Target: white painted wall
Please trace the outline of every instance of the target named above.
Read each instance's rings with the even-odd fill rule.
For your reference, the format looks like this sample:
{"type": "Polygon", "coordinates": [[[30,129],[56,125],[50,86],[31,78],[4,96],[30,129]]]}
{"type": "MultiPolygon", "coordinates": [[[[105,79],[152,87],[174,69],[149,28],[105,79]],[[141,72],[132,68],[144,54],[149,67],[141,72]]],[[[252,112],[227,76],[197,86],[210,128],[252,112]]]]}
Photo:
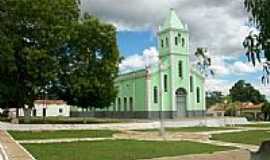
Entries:
{"type": "MultiPolygon", "coordinates": [[[[66,104],[49,104],[45,105],[41,104],[35,104],[35,107],[32,109],[31,116],[35,117],[34,116],[34,109],[36,109],[36,117],[42,117],[43,115],[43,108],[46,108],[46,117],[55,117],[59,116],[68,117],[70,116],[70,106],[66,104]],[[62,110],[62,112],[59,111],[62,110]]],[[[24,116],[23,108],[19,110],[19,115],[22,116],[24,116]]],[[[11,109],[9,110],[13,113],[11,114],[16,114],[16,109],[11,109]]]]}
{"type": "MultiPolygon", "coordinates": [[[[43,108],[47,109],[46,110],[46,117],[59,116],[69,117],[70,115],[70,106],[66,104],[48,104],[45,106],[42,104],[35,104],[36,114],[37,117],[42,117],[43,115],[43,108]]],[[[33,113],[34,108],[32,111],[32,116],[34,116],[33,113]]]]}

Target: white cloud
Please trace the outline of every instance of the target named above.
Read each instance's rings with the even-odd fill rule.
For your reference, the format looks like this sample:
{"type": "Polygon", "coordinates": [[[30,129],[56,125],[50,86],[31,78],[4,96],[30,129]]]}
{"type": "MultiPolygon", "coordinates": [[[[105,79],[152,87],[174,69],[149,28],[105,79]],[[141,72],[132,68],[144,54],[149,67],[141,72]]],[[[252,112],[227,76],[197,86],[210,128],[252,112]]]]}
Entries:
{"type": "Polygon", "coordinates": [[[145,68],[146,66],[154,64],[158,62],[158,52],[156,48],[154,47],[149,47],[151,48],[147,49],[144,50],[142,55],[136,54],[128,57],[123,60],[119,66],[121,74],[122,73],[133,71],[137,69],[145,68]]]}
{"type": "Polygon", "coordinates": [[[225,60],[226,60],[226,57],[224,56],[215,56],[211,58],[212,64],[210,68],[213,70],[216,76],[222,76],[230,74],[230,70],[228,66],[228,65],[225,60]]]}
{"type": "Polygon", "coordinates": [[[246,62],[240,61],[238,57],[226,56],[215,56],[211,58],[212,62],[212,64],[210,67],[215,73],[217,77],[222,76],[228,76],[226,75],[234,76],[245,75],[262,71],[262,65],[263,64],[257,63],[255,67],[253,66],[251,62],[246,62]]]}
{"type": "Polygon", "coordinates": [[[184,23],[189,24],[191,43],[191,48],[192,54],[196,47],[209,47],[215,55],[239,54],[243,51],[242,42],[244,38],[249,32],[249,28],[245,25],[248,19],[248,15],[244,8],[243,0],[225,0],[221,1],[213,0],[156,0],[137,0],[133,1],[127,0],[82,0],[82,9],[87,12],[100,18],[105,21],[115,24],[119,30],[156,30],[163,22],[169,11],[169,8],[174,7],[178,15],[184,23]]]}
{"type": "Polygon", "coordinates": [[[254,67],[251,63],[247,62],[245,63],[241,61],[237,61],[233,63],[230,67],[232,74],[239,75],[247,74],[252,73],[258,72],[262,70],[262,69],[261,66],[262,68],[261,64],[258,64],[254,67]]]}
{"type": "Polygon", "coordinates": [[[233,83],[231,81],[219,79],[211,78],[210,79],[206,79],[205,84],[206,90],[209,91],[221,91],[224,95],[225,93],[225,95],[229,93],[229,89],[232,87],[233,83]]]}

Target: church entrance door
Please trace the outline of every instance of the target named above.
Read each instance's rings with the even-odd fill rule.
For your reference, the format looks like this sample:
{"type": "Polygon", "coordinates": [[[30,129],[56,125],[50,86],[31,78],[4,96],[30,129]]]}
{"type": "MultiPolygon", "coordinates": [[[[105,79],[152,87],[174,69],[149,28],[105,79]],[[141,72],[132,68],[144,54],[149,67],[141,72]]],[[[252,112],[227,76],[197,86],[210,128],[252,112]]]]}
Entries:
{"type": "Polygon", "coordinates": [[[176,95],[176,105],[177,113],[177,117],[186,117],[187,103],[187,93],[185,89],[181,88],[179,88],[178,90],[177,88],[175,95],[176,93],[175,97],[176,95]]]}

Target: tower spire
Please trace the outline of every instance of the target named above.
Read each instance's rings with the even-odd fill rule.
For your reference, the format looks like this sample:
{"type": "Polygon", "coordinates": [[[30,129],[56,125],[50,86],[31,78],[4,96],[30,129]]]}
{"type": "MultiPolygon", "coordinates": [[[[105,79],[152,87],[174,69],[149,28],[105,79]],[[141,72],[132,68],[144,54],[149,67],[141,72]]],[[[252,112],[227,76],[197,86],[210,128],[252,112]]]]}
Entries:
{"type": "Polygon", "coordinates": [[[175,8],[170,8],[170,12],[166,19],[164,23],[161,27],[161,30],[160,31],[168,29],[185,29],[184,25],[183,24],[176,14],[175,10],[173,9],[175,8]]]}

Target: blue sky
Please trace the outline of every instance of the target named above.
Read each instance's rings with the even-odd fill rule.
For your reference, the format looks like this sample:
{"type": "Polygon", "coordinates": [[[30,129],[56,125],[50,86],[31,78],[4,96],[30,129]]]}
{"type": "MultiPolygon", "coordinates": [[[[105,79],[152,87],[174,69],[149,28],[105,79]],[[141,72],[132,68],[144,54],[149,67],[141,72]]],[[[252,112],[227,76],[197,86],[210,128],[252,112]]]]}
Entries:
{"type": "Polygon", "coordinates": [[[170,8],[174,7],[177,15],[183,23],[188,25],[190,34],[190,54],[193,54],[197,47],[204,47],[209,49],[211,58],[213,63],[211,67],[216,73],[216,77],[208,77],[206,80],[206,87],[208,91],[219,90],[226,94],[232,86],[238,80],[243,79],[249,82],[263,93],[270,96],[270,86],[266,87],[260,84],[260,78],[262,69],[260,64],[254,67],[249,63],[244,55],[245,50],[242,46],[243,40],[250,31],[248,24],[248,15],[244,7],[243,0],[225,0],[221,1],[215,0],[149,0],[138,0],[134,1],[126,0],[117,1],[113,0],[103,0],[99,1],[93,0],[82,0],[82,10],[98,18],[107,23],[113,24],[118,29],[117,38],[118,44],[121,54],[125,59],[119,67],[123,70],[134,70],[145,66],[147,57],[152,57],[154,63],[158,55],[156,47],[156,33],[158,26],[162,24],[168,14],[170,8]]]}
{"type": "Polygon", "coordinates": [[[134,54],[142,54],[144,50],[144,49],[149,48],[153,46],[156,46],[156,37],[153,32],[149,31],[121,31],[117,32],[117,41],[118,45],[121,55],[122,56],[126,57],[130,56],[134,54]]]}

